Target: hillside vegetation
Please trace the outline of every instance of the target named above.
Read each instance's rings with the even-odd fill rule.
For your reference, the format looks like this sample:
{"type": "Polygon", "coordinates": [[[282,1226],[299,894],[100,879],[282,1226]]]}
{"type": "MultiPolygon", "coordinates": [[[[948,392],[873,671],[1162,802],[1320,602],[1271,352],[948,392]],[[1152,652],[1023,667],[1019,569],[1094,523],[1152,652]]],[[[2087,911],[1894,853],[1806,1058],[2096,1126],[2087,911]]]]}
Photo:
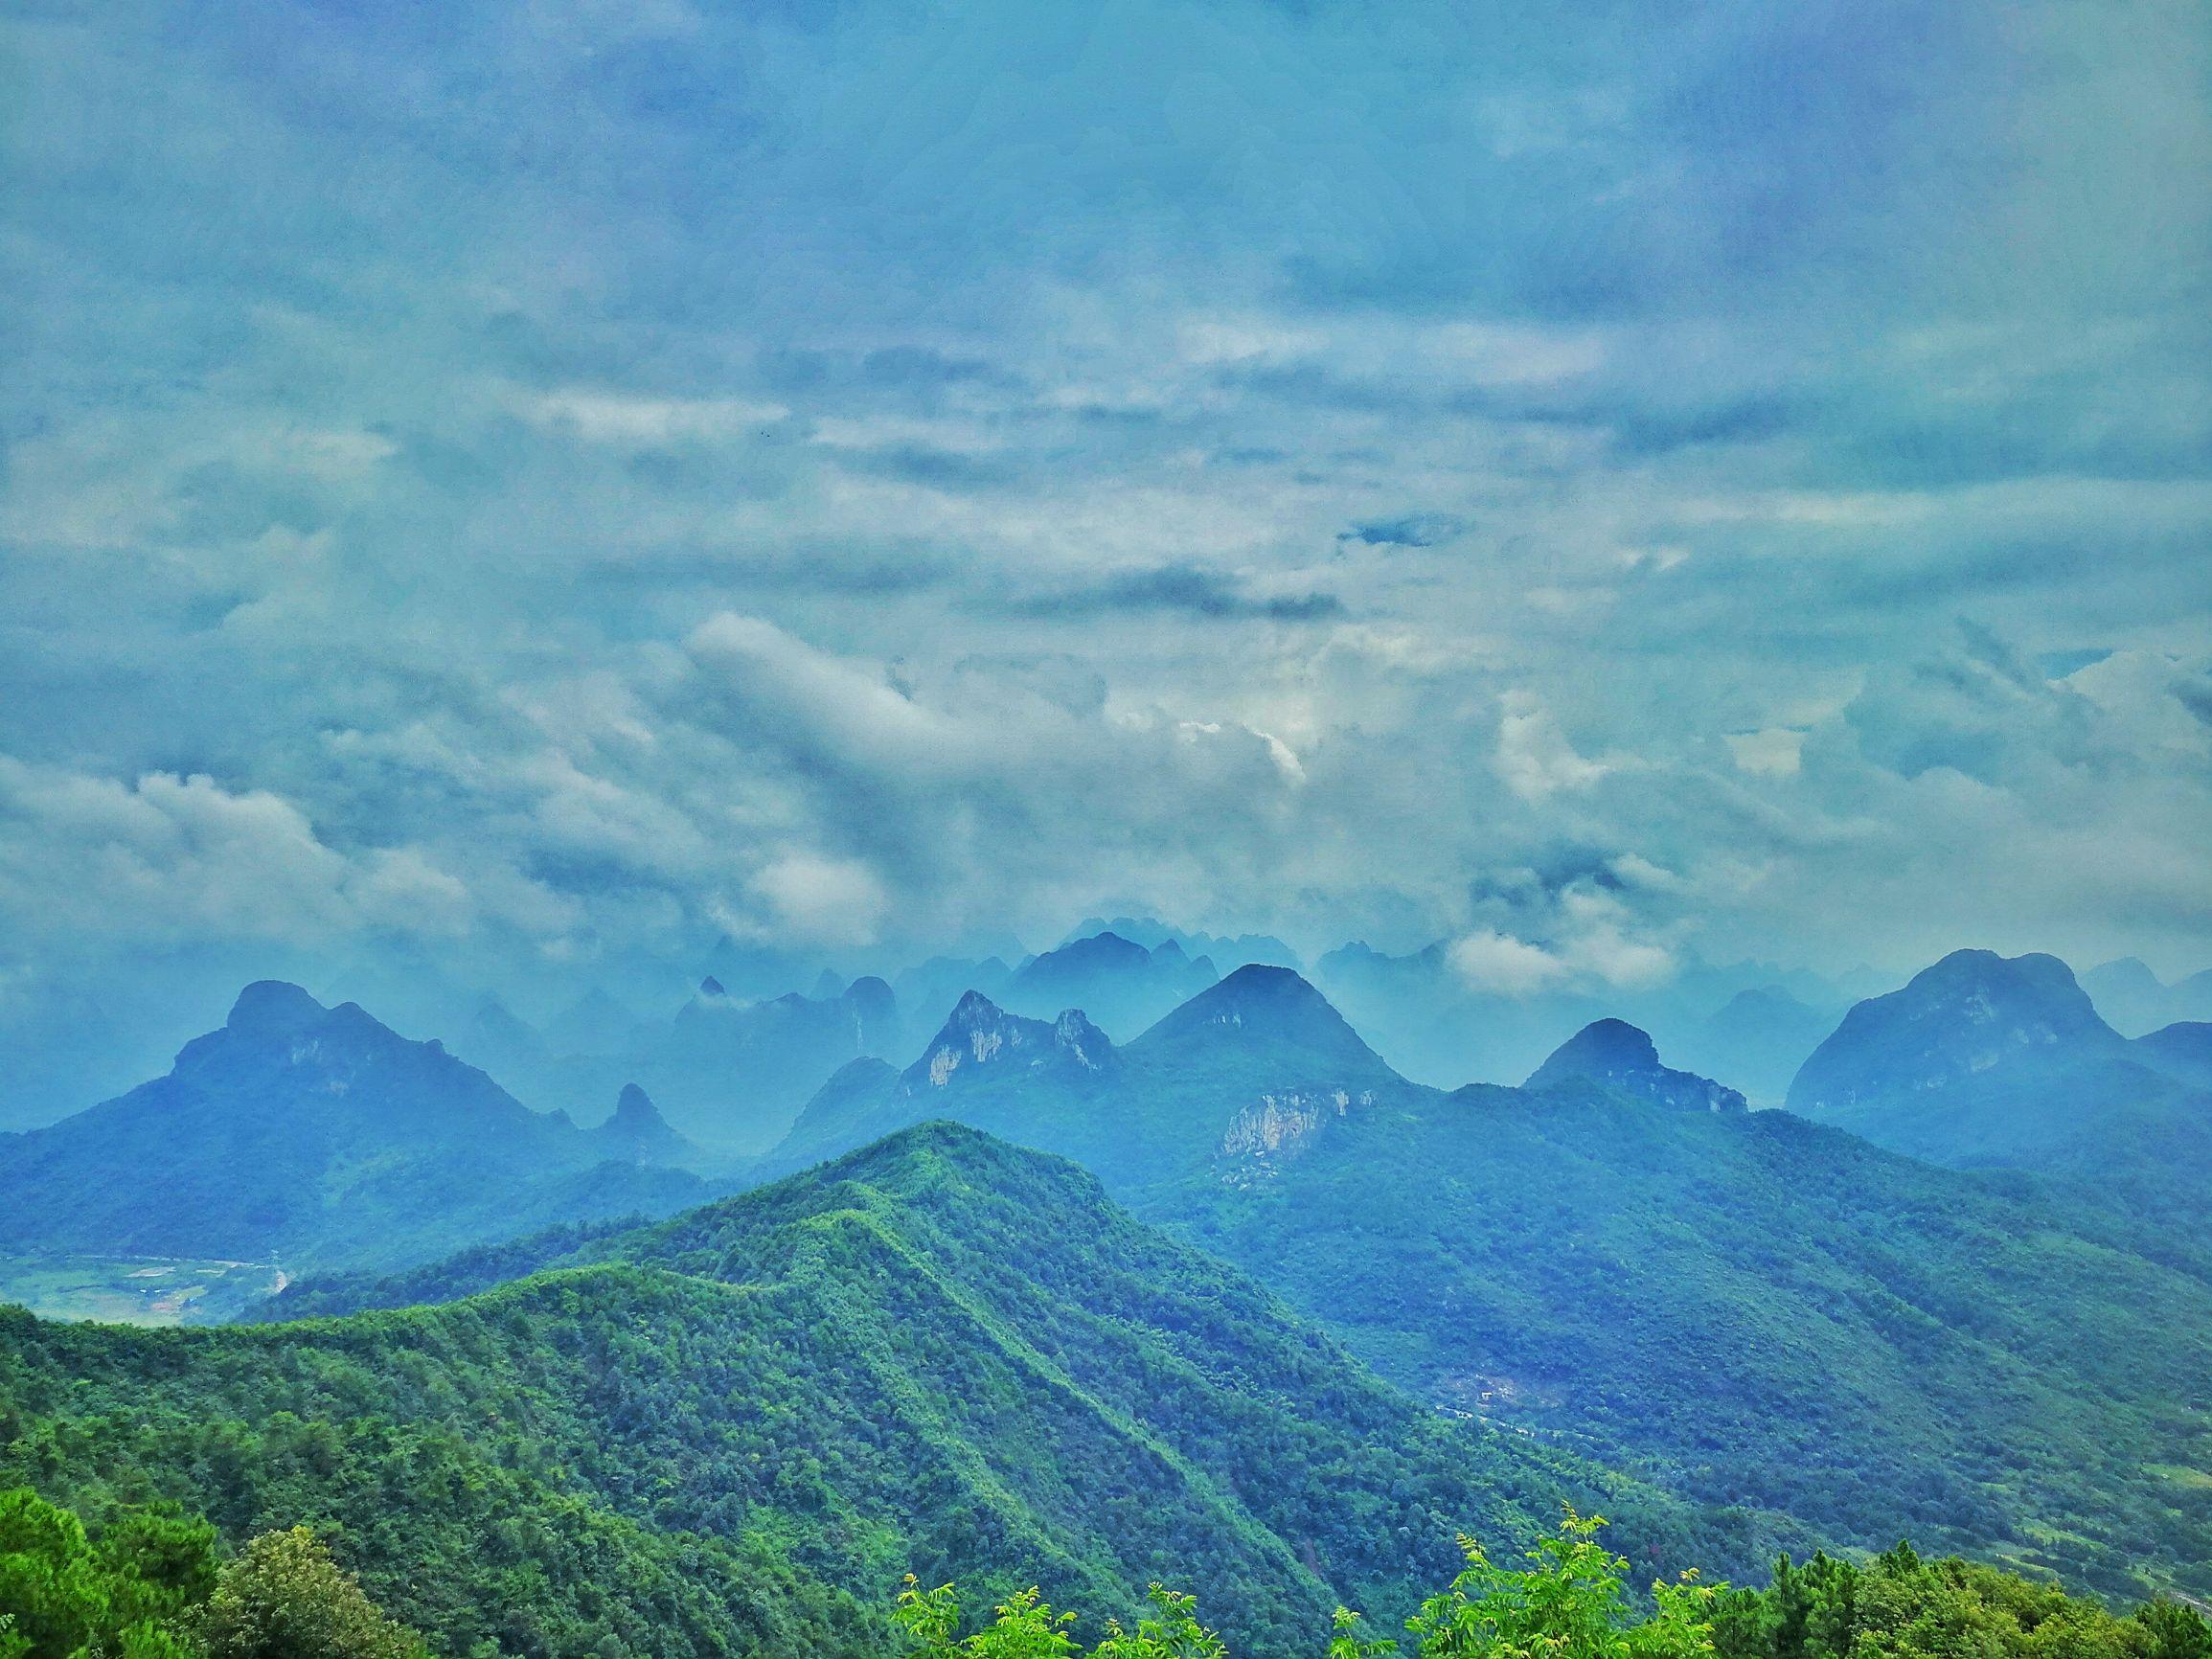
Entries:
{"type": "Polygon", "coordinates": [[[1152,1579],[1200,1580],[1240,1651],[1290,1652],[1339,1600],[1400,1614],[1448,1562],[1455,1532],[1527,1538],[1566,1500],[1620,1511],[1624,1538],[1654,1566],[1753,1562],[1780,1538],[1743,1516],[1701,1513],[1554,1447],[1423,1408],[1379,1382],[1251,1283],[1118,1213],[1074,1167],[941,1124],[919,1128],[827,1169],[632,1233],[581,1239],[562,1265],[445,1307],[259,1327],[158,1332],[0,1319],[0,1482],[22,1482],[102,1521],[120,1504],[170,1498],[208,1516],[229,1539],[307,1521],[331,1533],[375,1600],[447,1653],[592,1654],[604,1644],[672,1654],[857,1650],[881,1644],[888,1594],[907,1570],[1007,1593],[1031,1583],[1103,1612],[1132,1612],[1152,1579]]]}

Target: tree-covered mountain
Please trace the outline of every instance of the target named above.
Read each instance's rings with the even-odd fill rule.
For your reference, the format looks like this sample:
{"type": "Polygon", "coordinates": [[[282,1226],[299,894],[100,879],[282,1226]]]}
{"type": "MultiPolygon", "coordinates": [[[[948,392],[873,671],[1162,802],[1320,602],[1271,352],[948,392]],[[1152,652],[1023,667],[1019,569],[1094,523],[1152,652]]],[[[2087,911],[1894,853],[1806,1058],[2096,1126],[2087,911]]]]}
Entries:
{"type": "Polygon", "coordinates": [[[1896,992],[1859,1003],[1806,1063],[1790,1090],[1790,1109],[1920,1158],[1954,1166],[2022,1169],[2069,1179],[2085,1191],[2184,1219],[2212,1215],[2212,1097],[2190,1074],[2202,1057],[2188,1030],[2131,1042],[2105,1022],[2063,961],[2042,954],[2008,959],[1984,950],[1952,952],[1896,992]]]}
{"type": "Polygon", "coordinates": [[[0,1254],[40,1257],[68,1253],[280,1261],[290,1266],[399,1265],[560,1220],[671,1212],[708,1195],[698,1177],[665,1165],[683,1156],[683,1145],[633,1109],[615,1131],[581,1131],[563,1116],[535,1113],[437,1043],[403,1039],[353,1003],[328,1009],[295,986],[262,981],[241,992],[224,1027],[185,1046],[169,1074],[57,1125],[0,1139],[0,1254]]]}
{"type": "Polygon", "coordinates": [[[1428,1410],[1383,1385],[1249,1280],[1132,1220],[1075,1167],[944,1124],[918,1127],[816,1171],[639,1230],[576,1239],[531,1276],[447,1306],[287,1324],[182,1331],[60,1326],[0,1313],[0,1488],[21,1480],[96,1518],[117,1503],[163,1496],[206,1513],[233,1537],[305,1520],[336,1529],[371,1595],[445,1652],[584,1656],[616,1644],[670,1655],[856,1650],[904,1571],[998,1593],[1029,1584],[1101,1613],[1130,1611],[1152,1578],[1199,1580],[1239,1652],[1291,1652],[1346,1599],[1388,1618],[1450,1568],[1455,1531],[1526,1539],[1569,1500],[1602,1506],[1651,1568],[1748,1566],[1776,1537],[1748,1516],[1701,1513],[1543,1443],[1428,1410]]]}
{"type": "Polygon", "coordinates": [[[1616,1079],[1582,1075],[1538,1091],[1473,1086],[1448,1095],[1398,1079],[1308,984],[1284,970],[1243,968],[1122,1048],[1075,1060],[1043,1026],[1005,1015],[978,997],[907,1072],[819,1098],[779,1155],[811,1159],[922,1117],[947,1116],[1084,1162],[1139,1212],[1237,1263],[1339,1333],[1376,1368],[1436,1402],[1534,1430],[1567,1434],[1699,1496],[1793,1514],[1836,1538],[1874,1546],[1905,1534],[2119,1589],[2175,1580],[2212,1590],[2212,1454],[2202,1389],[2212,1371],[2212,1284],[2161,1231],[2016,1180],[1932,1168],[1788,1114],[1671,1110],[1616,1079]]]}

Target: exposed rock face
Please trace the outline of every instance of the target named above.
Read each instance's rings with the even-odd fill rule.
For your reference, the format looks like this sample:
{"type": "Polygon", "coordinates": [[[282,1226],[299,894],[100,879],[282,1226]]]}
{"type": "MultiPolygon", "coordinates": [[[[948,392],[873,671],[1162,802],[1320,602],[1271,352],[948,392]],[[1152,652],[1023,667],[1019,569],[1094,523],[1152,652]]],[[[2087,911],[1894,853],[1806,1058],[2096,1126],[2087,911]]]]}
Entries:
{"type": "Polygon", "coordinates": [[[1055,1024],[1054,1034],[1056,1049],[1086,1071],[1101,1072],[1108,1069],[1116,1055],[1109,1038],[1081,1010],[1071,1009],[1061,1012],[1055,1024]]]}
{"type": "Polygon", "coordinates": [[[1640,1029],[1615,1018],[1592,1022],[1562,1045],[1529,1078],[1523,1087],[1539,1091],[1560,1087],[1574,1081],[1589,1081],[1669,1109],[1740,1114],[1747,1109],[1745,1097],[1736,1090],[1692,1073],[1663,1066],[1652,1038],[1640,1029]]]}
{"type": "Polygon", "coordinates": [[[1375,1093],[1337,1088],[1315,1091],[1290,1090],[1262,1094],[1258,1102],[1241,1109],[1225,1130],[1219,1147],[1220,1156],[1234,1162],[1222,1174],[1228,1184],[1241,1186],[1274,1177],[1279,1161],[1293,1157],[1310,1146],[1331,1118],[1341,1118],[1356,1106],[1373,1105],[1375,1093]]]}
{"type": "Polygon", "coordinates": [[[1085,1074],[1101,1074],[1115,1068],[1118,1056],[1109,1038],[1079,1010],[1066,1010],[1051,1024],[1009,1013],[980,992],[966,993],[921,1059],[903,1075],[902,1083],[908,1095],[919,1089],[944,1089],[959,1079],[1015,1066],[1034,1068],[1059,1064],[1085,1074]]]}

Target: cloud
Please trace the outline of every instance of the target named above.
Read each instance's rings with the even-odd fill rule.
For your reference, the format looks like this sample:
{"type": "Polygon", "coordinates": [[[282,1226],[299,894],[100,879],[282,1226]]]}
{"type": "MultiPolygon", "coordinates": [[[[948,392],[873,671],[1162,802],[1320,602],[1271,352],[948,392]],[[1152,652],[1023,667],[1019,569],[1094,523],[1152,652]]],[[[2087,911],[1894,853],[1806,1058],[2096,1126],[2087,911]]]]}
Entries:
{"type": "Polygon", "coordinates": [[[1,149],[0,278],[22,317],[0,404],[0,979],[67,959],[90,977],[218,933],[363,955],[418,951],[486,986],[596,973],[647,994],[732,927],[866,965],[988,926],[1054,935],[1086,911],[1144,907],[1216,929],[1458,941],[1485,981],[1630,986],[1691,952],[1914,964],[1962,942],[2154,957],[2170,973],[2212,960],[2201,825],[2212,815],[2210,322],[2201,302],[2212,136],[2182,10],[1900,18],[1881,9],[1632,5],[1606,29],[1530,30],[1450,6],[1226,5],[1087,13],[957,0],[936,19],[925,79],[896,8],[578,10],[551,32],[467,0],[420,30],[217,3],[184,38],[131,8],[0,23],[23,91],[1,149]]]}
{"type": "Polygon", "coordinates": [[[1338,541],[1353,541],[1371,546],[1389,546],[1423,548],[1437,546],[1461,534],[1466,527],[1461,520],[1449,514],[1436,513],[1420,513],[1395,518],[1363,522],[1338,534],[1338,541]]]}
{"type": "Polygon", "coordinates": [[[1586,790],[1613,769],[1608,762],[1590,760],[1578,753],[1559,730],[1550,714],[1525,693],[1511,696],[1500,717],[1494,761],[1498,773],[1512,790],[1525,800],[1541,803],[1559,792],[1586,790]]]}
{"type": "Polygon", "coordinates": [[[1490,930],[1479,930],[1454,941],[1447,955],[1451,967],[1472,990],[1518,998],[1550,988],[1568,977],[1568,966],[1540,947],[1490,930]]]}
{"type": "Polygon", "coordinates": [[[874,943],[890,905],[889,896],[867,865],[854,860],[828,859],[804,852],[780,856],[761,870],[752,879],[752,890],[768,905],[772,925],[760,935],[783,944],[851,946],[874,943]]]}
{"type": "Polygon", "coordinates": [[[1164,566],[1117,576],[1091,586],[1041,596],[1023,602],[1021,608],[1028,614],[1068,619],[1112,612],[1174,611],[1212,621],[1261,620],[1283,622],[1313,622],[1343,616],[1346,608],[1336,595],[1316,591],[1262,596],[1250,594],[1220,575],[1186,566],[1164,566]]]}
{"type": "Polygon", "coordinates": [[[1745,772],[1774,777],[1793,776],[1800,768],[1804,733],[1788,727],[1769,727],[1758,731],[1724,734],[1735,764],[1745,772]]]}
{"type": "Polygon", "coordinates": [[[126,784],[0,758],[0,916],[12,935],[72,951],[115,944],[165,946],[214,940],[329,941],[379,926],[431,937],[466,930],[473,906],[467,888],[415,849],[374,849],[353,858],[328,846],[297,806],[264,790],[232,791],[207,777],[150,772],[126,784]]]}

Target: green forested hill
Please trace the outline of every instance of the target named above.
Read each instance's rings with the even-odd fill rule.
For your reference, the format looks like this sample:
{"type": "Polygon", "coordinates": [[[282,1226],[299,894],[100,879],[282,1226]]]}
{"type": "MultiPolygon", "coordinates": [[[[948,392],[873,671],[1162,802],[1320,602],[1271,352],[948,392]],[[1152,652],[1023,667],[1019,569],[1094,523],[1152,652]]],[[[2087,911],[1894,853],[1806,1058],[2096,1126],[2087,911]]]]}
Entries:
{"type": "Polygon", "coordinates": [[[1037,1032],[1018,1048],[981,1009],[873,1100],[825,1096],[793,1133],[812,1152],[927,1109],[1087,1162],[1132,1209],[1239,1264],[1335,1332],[1382,1374],[1440,1404],[1558,1434],[1702,1499],[1784,1511],[1836,1539],[1879,1548],[1902,1536],[2055,1571],[2117,1594],[2175,1583],[2212,1593],[2212,1290],[2194,1241],[2022,1176],[1934,1169],[1790,1115],[1673,1111],[1631,1090],[1586,1079],[1548,1090],[1426,1090],[1392,1076],[1317,994],[1287,971],[1243,969],[1125,1047],[1074,1067],[1037,1032]],[[958,1038],[961,1064],[929,1063],[958,1038]]]}
{"type": "Polygon", "coordinates": [[[1201,1171],[1144,1205],[1328,1322],[1359,1354],[1416,1392],[1511,1422],[1570,1430],[1680,1491],[1785,1511],[1829,1536],[1871,1547],[1899,1537],[2037,1567],[2122,1595],[2177,1583],[2203,1595],[2212,1581],[2212,1287],[2102,1218],[1983,1178],[1926,1167],[1788,1115],[1673,1113],[1592,1088],[1578,1095],[1487,1089],[1400,1099],[1331,1124],[1328,1135],[1260,1183],[1201,1171]]]}
{"type": "Polygon", "coordinates": [[[1744,1516],[1706,1516],[1530,1438],[1440,1416],[1383,1386],[1247,1280],[1134,1222],[1073,1167],[936,1124],[820,1170],[642,1231],[572,1240],[573,1263],[448,1306],[283,1325],[176,1332],[57,1326],[9,1313],[0,1344],[0,1478],[88,1511],[157,1494],[205,1511],[233,1535],[305,1520],[340,1527],[341,1554],[381,1605],[456,1654],[489,1640],[516,1654],[585,1654],[611,1641],[654,1653],[842,1651],[875,1636],[878,1610],[905,1570],[997,1591],[1032,1582],[1102,1613],[1131,1608],[1153,1577],[1205,1582],[1211,1612],[1244,1654],[1304,1651],[1338,1599],[1389,1615],[1450,1567],[1455,1531],[1526,1537],[1568,1497],[1613,1511],[1640,1564],[1745,1568],[1780,1537],[1744,1516]]]}

